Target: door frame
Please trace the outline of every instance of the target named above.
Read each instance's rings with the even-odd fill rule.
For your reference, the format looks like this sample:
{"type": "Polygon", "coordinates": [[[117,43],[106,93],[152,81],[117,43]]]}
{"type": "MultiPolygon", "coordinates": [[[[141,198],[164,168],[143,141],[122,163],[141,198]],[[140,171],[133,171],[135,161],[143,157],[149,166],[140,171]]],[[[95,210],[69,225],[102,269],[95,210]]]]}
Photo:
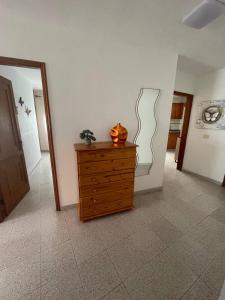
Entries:
{"type": "Polygon", "coordinates": [[[51,164],[53,183],[55,200],[56,210],[59,211],[61,210],[59,194],[58,186],[57,173],[55,159],[55,155],[53,139],[51,120],[50,109],[48,91],[47,79],[46,68],[46,64],[43,62],[29,60],[13,58],[0,56],[0,65],[19,67],[27,68],[40,69],[41,73],[42,84],[43,90],[43,94],[45,109],[46,116],[47,130],[49,144],[49,148],[51,164]]]}
{"type": "Polygon", "coordinates": [[[181,139],[179,152],[177,164],[177,169],[181,171],[183,167],[183,164],[186,146],[187,138],[189,127],[191,113],[194,95],[186,93],[175,91],[174,91],[173,95],[182,96],[186,97],[185,109],[184,122],[183,120],[182,134],[181,139]]]}

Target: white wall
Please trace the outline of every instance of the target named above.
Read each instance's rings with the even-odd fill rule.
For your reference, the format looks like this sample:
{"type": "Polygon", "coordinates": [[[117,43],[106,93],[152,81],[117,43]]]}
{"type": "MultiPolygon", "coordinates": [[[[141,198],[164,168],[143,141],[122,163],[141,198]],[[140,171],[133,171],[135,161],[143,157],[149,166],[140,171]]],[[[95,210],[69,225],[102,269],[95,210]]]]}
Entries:
{"type": "MultiPolygon", "coordinates": [[[[1,35],[0,52],[3,56],[31,59],[46,62],[51,114],[55,147],[57,172],[61,204],[68,205],[78,201],[77,171],[73,143],[80,142],[79,133],[85,128],[89,128],[94,131],[98,141],[110,139],[109,130],[120,121],[129,131],[128,140],[133,141],[137,128],[137,120],[135,114],[135,103],[141,87],[151,87],[161,89],[161,95],[157,106],[158,128],[154,143],[155,161],[149,176],[137,177],[135,183],[135,190],[148,189],[162,185],[166,147],[168,135],[171,106],[176,70],[177,54],[166,50],[157,43],[157,39],[148,27],[148,35],[142,37],[142,43],[128,41],[115,35],[112,31],[121,10],[113,1],[103,5],[93,5],[92,1],[80,1],[78,6],[73,12],[73,18],[64,23],[56,13],[53,20],[48,17],[40,19],[40,14],[25,15],[22,10],[18,12],[5,8],[1,10],[1,22],[0,31],[1,35]],[[33,36],[32,41],[28,40],[33,36]]],[[[124,22],[124,29],[133,37],[134,31],[124,22]]],[[[149,23],[142,16],[143,28],[149,23]]]]}
{"type": "Polygon", "coordinates": [[[34,90],[34,96],[36,115],[37,121],[38,131],[40,146],[41,151],[49,151],[49,147],[47,131],[47,127],[45,110],[43,94],[43,91],[41,90],[34,90]]]}
{"type": "Polygon", "coordinates": [[[26,79],[14,68],[6,66],[0,66],[0,75],[12,81],[13,88],[15,101],[16,105],[18,108],[18,118],[21,136],[24,151],[25,159],[27,170],[29,175],[40,160],[41,156],[38,134],[37,127],[35,109],[34,105],[33,88],[31,82],[26,79]],[[32,111],[28,117],[25,112],[25,105],[32,111]],[[21,96],[24,102],[23,107],[17,102],[21,96]]]}
{"type": "Polygon", "coordinates": [[[184,72],[178,69],[176,73],[175,88],[174,90],[190,94],[195,94],[196,90],[198,86],[198,83],[201,77],[201,76],[194,75],[186,72],[184,72]]]}
{"type": "Polygon", "coordinates": [[[204,76],[203,75],[195,94],[191,118],[184,163],[183,167],[185,169],[219,182],[222,182],[225,174],[225,131],[223,130],[195,129],[195,124],[197,117],[197,105],[200,101],[209,100],[221,100],[225,99],[225,69],[222,69],[204,76]],[[209,138],[204,138],[205,134],[209,138]]]}

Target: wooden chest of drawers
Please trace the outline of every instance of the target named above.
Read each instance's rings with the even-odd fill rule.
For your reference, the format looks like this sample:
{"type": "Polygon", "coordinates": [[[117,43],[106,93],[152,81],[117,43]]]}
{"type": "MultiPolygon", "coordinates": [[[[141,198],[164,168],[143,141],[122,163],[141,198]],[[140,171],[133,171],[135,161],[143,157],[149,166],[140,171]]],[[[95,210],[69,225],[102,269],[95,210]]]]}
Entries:
{"type": "Polygon", "coordinates": [[[77,155],[79,189],[79,212],[80,220],[84,221],[86,220],[120,211],[131,209],[133,206],[134,178],[134,174],[136,161],[136,145],[128,142],[124,145],[119,145],[115,146],[110,142],[99,142],[91,145],[79,144],[74,145],[77,155]]]}

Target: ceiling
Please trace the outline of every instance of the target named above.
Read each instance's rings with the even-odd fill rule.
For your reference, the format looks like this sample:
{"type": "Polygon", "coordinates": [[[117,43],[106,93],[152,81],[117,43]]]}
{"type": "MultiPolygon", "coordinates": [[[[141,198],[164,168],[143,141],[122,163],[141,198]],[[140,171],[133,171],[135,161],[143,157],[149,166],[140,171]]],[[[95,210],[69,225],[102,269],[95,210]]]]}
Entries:
{"type": "MultiPolygon", "coordinates": [[[[25,20],[38,26],[45,25],[57,28],[56,30],[60,30],[60,27],[67,31],[70,38],[75,39],[79,36],[86,37],[92,37],[96,39],[101,39],[105,42],[110,42],[111,37],[122,43],[126,43],[146,48],[157,45],[157,47],[169,51],[175,52],[181,56],[179,63],[181,68],[189,68],[190,71],[196,73],[219,68],[225,67],[225,57],[224,53],[225,45],[225,14],[203,29],[198,30],[185,26],[182,22],[182,17],[189,13],[196,6],[203,0],[103,0],[34,0],[22,0],[18,1],[12,0],[0,0],[0,18],[8,19],[17,17],[18,21],[25,20]],[[182,59],[184,56],[189,59],[182,59]],[[194,61],[190,63],[190,58],[194,61]]],[[[58,36],[60,44],[60,33],[58,36]]]]}
{"type": "Polygon", "coordinates": [[[181,55],[179,55],[178,58],[177,66],[177,70],[181,71],[198,76],[201,75],[203,75],[216,70],[216,67],[210,66],[206,64],[195,60],[181,55]]]}

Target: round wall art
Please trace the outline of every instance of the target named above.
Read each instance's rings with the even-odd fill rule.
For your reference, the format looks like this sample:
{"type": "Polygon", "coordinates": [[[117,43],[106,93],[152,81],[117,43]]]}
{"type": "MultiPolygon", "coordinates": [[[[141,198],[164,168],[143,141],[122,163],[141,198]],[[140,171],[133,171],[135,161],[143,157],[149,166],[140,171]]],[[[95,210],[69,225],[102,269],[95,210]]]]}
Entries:
{"type": "Polygon", "coordinates": [[[221,107],[217,105],[213,105],[215,106],[210,106],[204,109],[202,115],[202,119],[204,123],[213,124],[217,122],[222,116],[223,111],[222,107],[221,107]]]}
{"type": "Polygon", "coordinates": [[[198,109],[197,114],[197,118],[195,126],[199,129],[210,129],[225,130],[225,100],[211,100],[207,101],[203,101],[198,103],[197,106],[198,109]]]}

